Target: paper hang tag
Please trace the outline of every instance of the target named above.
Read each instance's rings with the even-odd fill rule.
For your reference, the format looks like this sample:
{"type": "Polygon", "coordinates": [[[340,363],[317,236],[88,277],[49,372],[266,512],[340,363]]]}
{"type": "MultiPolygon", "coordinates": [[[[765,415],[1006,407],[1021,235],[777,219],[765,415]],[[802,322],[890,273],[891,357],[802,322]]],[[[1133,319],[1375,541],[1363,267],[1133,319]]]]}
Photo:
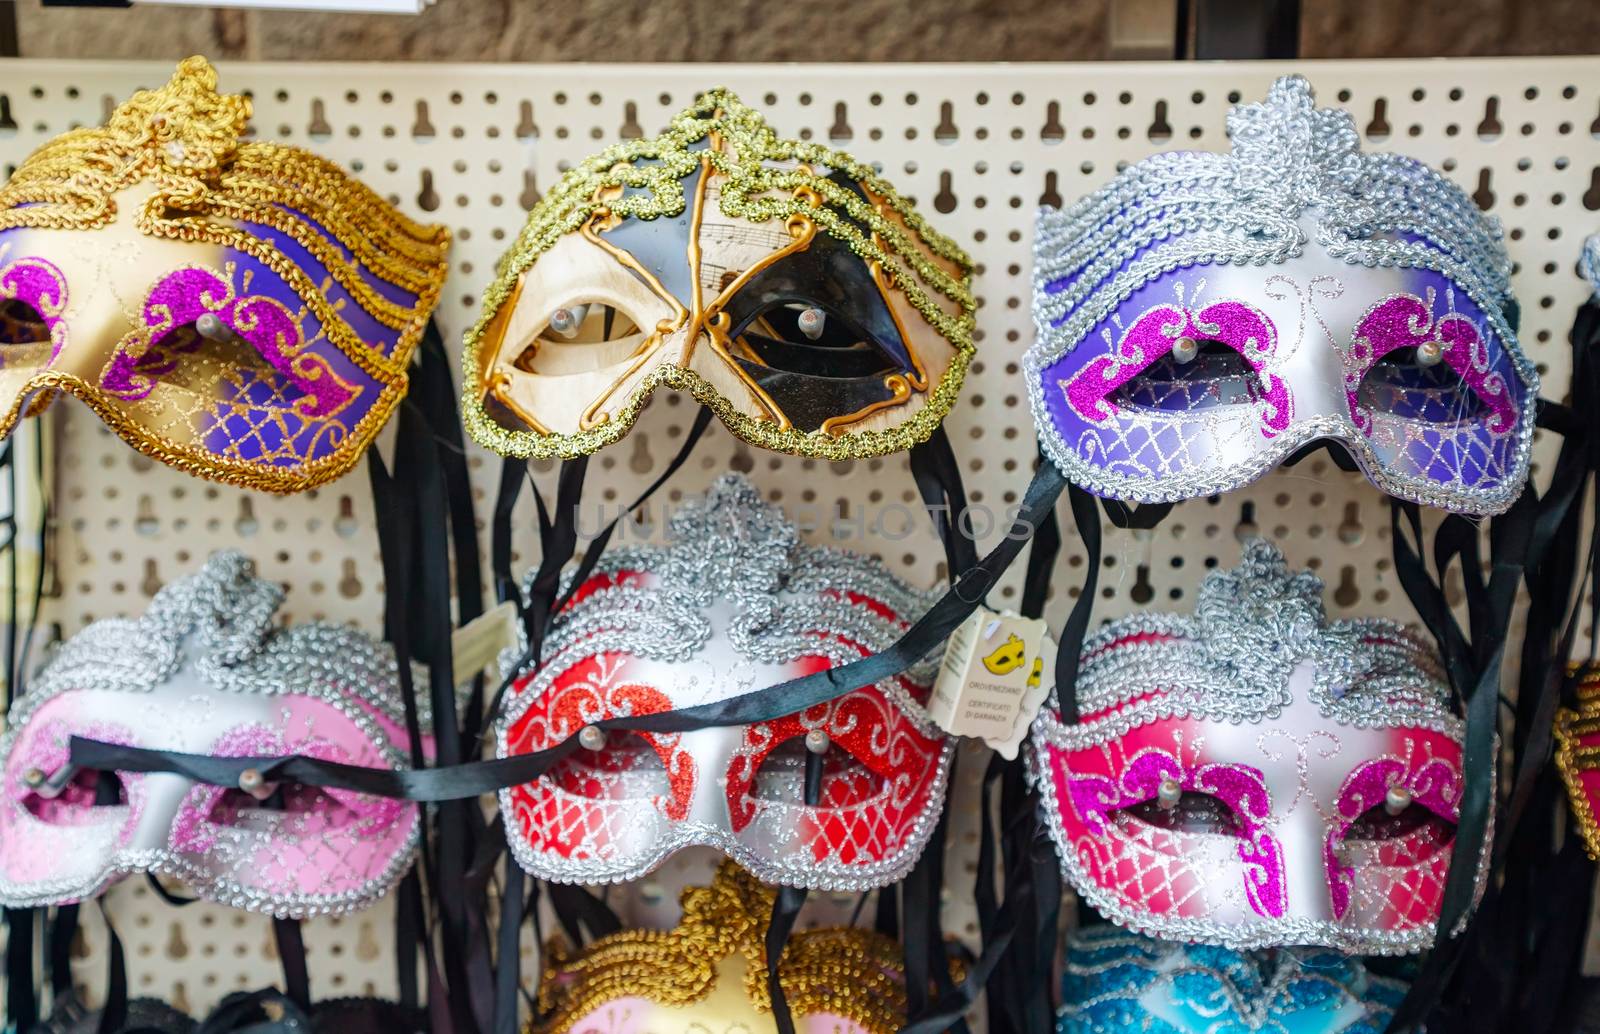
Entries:
{"type": "Polygon", "coordinates": [[[518,614],[514,603],[508,600],[497,605],[452,633],[453,685],[461,686],[497,662],[500,652],[516,644],[518,614]]]}
{"type": "Polygon", "coordinates": [[[1042,619],[1026,619],[1010,611],[999,613],[981,607],[950,636],[928,707],[933,721],[950,734],[981,739],[1007,759],[1014,759],[1033,718],[1048,694],[1057,650],[1042,619]]]}

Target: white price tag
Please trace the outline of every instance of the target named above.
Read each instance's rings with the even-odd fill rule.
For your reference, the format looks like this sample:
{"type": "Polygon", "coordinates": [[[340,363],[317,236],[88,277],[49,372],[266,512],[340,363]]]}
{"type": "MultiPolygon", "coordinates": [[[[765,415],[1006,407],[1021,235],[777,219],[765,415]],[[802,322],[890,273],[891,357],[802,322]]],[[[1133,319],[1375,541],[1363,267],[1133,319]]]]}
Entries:
{"type": "Polygon", "coordinates": [[[502,650],[515,644],[517,632],[517,609],[508,599],[454,631],[452,635],[452,652],[454,685],[461,686],[494,664],[502,650]]]}
{"type": "Polygon", "coordinates": [[[934,721],[949,734],[981,739],[1008,759],[1014,758],[1033,718],[1048,693],[1056,652],[1043,620],[1024,618],[1012,612],[997,613],[981,607],[951,635],[929,703],[929,712],[934,721]]]}

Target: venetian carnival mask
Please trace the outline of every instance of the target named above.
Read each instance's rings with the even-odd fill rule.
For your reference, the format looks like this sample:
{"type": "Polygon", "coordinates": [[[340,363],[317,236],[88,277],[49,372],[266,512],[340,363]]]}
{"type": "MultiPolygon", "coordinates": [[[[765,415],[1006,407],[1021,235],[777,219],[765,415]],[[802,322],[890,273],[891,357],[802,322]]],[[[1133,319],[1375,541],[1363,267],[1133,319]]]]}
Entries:
{"type": "Polygon", "coordinates": [[[78,396],[130,444],[156,459],[205,478],[278,492],[301,491],[340,476],[354,464],[407,390],[406,366],[438,298],[447,268],[448,231],[416,224],[333,164],[295,147],[244,139],[251,101],[216,92],[216,74],[203,58],[189,58],[162,89],[137,92],[100,127],[68,131],[31,154],[0,193],[0,432],[62,392],[78,396]]]}
{"type": "Polygon", "coordinates": [[[387,647],[348,627],[316,624],[282,628],[273,624],[282,589],[255,577],[252,564],[237,552],[214,555],[198,574],[165,586],[137,620],[109,619],[93,623],[65,643],[20,698],[0,746],[0,903],[15,908],[61,904],[90,898],[127,873],[145,871],[180,879],[210,901],[282,917],[343,913],[372,904],[408,869],[421,832],[415,805],[332,789],[248,783],[232,788],[199,785],[177,774],[77,771],[68,764],[69,741],[74,735],[118,745],[227,757],[299,755],[367,767],[404,769],[404,717],[394,656],[387,647]]]}
{"type": "Polygon", "coordinates": [[[1207,575],[1193,617],[1143,613],[1111,623],[1084,645],[1078,691],[1082,721],[1067,725],[1047,706],[1032,729],[1032,766],[1066,878],[1090,904],[1114,922],[1155,936],[1245,948],[1312,944],[1353,952],[1392,954],[1419,950],[1432,943],[1460,812],[1463,733],[1440,663],[1428,646],[1399,625],[1379,620],[1327,622],[1322,605],[1323,583],[1308,571],[1291,575],[1277,548],[1259,539],[1247,544],[1240,567],[1207,575]]]}
{"type": "Polygon", "coordinates": [[[1273,952],[1244,952],[1211,945],[1170,943],[1143,937],[1109,925],[1077,930],[1069,940],[1057,1034],[1110,1034],[1131,1031],[1159,1034],[1383,1034],[1408,988],[1403,982],[1369,973],[1359,959],[1323,949],[1292,947],[1273,952]]]}
{"type": "Polygon", "coordinates": [[[1583,672],[1578,680],[1576,708],[1559,708],[1554,723],[1556,766],[1566,786],[1571,810],[1577,829],[1591,858],[1600,859],[1600,823],[1597,819],[1600,803],[1600,672],[1590,669],[1583,672]]]}
{"type": "Polygon", "coordinates": [[[605,731],[587,726],[610,718],[661,712],[720,701],[859,658],[889,646],[932,599],[901,584],[876,562],[846,552],[804,545],[795,527],[743,477],[726,474],[703,499],[688,502],[670,516],[666,547],[610,549],[552,626],[537,674],[519,676],[497,732],[500,757],[538,752],[578,734],[581,748],[535,782],[500,791],[513,855],[534,876],[562,882],[617,882],[638,878],[683,846],[717,847],[767,882],[817,889],[856,890],[891,883],[908,873],[931,833],[943,803],[951,746],[923,709],[932,675],[927,665],[772,722],[671,733],[605,731]],[[808,753],[820,755],[822,779],[818,803],[807,805],[804,789],[808,753]]]}
{"type": "MultiPolygon", "coordinates": [[[[527,1034],[580,1034],[603,1030],[611,1034],[697,1034],[773,1029],[763,941],[776,894],[726,860],[709,886],[688,888],[682,896],[683,915],[679,926],[670,932],[627,931],[605,937],[576,954],[557,938],[546,947],[544,977],[539,987],[538,1012],[527,1034]]],[[[891,939],[867,929],[837,928],[800,931],[789,937],[780,965],[780,978],[797,1030],[805,1034],[889,1034],[904,1025],[907,1006],[900,946],[891,939]]]]}
{"type": "Polygon", "coordinates": [[[1307,81],[1292,76],[1277,81],[1265,102],[1235,108],[1228,118],[1233,153],[1165,153],[1135,164],[1104,189],[1061,211],[1044,208],[1036,226],[1034,311],[1038,338],[1024,362],[1041,443],[1065,476],[1097,494],[1134,502],[1170,502],[1223,492],[1248,484],[1314,441],[1340,444],[1379,488],[1393,496],[1469,514],[1498,514],[1516,498],[1527,475],[1539,381],[1514,336],[1508,260],[1498,223],[1480,213],[1467,193],[1419,161],[1388,154],[1361,154],[1353,118],[1342,110],[1317,109],[1307,81]]]}
{"type": "Polygon", "coordinates": [[[758,114],[723,89],[704,94],[659,137],[619,144],[579,164],[539,203],[485,295],[483,317],[466,340],[463,409],[466,426],[480,443],[504,455],[570,458],[591,453],[625,435],[657,387],[667,385],[712,408],[735,435],[756,445],[799,455],[845,460],[897,451],[925,440],[952,405],[972,352],[974,312],[969,260],[871,169],[822,145],[779,139],[758,114]]]}

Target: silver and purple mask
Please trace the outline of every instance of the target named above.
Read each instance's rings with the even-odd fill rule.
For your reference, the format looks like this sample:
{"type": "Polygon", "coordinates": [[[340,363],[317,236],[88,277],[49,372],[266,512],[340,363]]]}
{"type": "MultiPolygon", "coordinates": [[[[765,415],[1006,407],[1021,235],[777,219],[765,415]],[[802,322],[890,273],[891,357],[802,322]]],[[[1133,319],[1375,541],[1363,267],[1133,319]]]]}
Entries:
{"type": "Polygon", "coordinates": [[[1341,109],[1317,109],[1307,81],[1289,76],[1274,84],[1265,102],[1234,108],[1228,119],[1233,153],[1176,152],[1153,156],[1066,210],[1042,209],[1035,241],[1034,316],[1039,336],[1024,362],[1042,446],[1068,477],[1096,494],[1136,502],[1171,502],[1241,488],[1314,441],[1338,442],[1376,485],[1390,495],[1469,514],[1498,514],[1512,503],[1527,476],[1538,381],[1508,322],[1510,264],[1497,222],[1479,212],[1468,194],[1421,162],[1397,155],[1361,153],[1353,118],[1341,109]]]}

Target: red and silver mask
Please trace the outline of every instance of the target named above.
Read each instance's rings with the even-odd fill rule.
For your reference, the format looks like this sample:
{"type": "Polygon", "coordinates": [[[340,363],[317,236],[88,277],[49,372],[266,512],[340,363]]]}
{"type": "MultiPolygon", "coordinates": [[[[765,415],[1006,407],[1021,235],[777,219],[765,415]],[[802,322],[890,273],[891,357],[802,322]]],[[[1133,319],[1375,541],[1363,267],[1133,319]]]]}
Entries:
{"type": "Polygon", "coordinates": [[[718,848],[767,882],[819,889],[867,889],[903,878],[920,855],[942,807],[952,746],[923,710],[933,669],[928,665],[775,721],[670,734],[610,732],[585,727],[612,717],[655,713],[721,701],[859,658],[890,645],[932,601],[865,557],[801,543],[797,530],[749,481],[731,474],[671,515],[666,547],[611,550],[554,624],[539,672],[520,678],[497,731],[499,757],[536,752],[578,735],[583,747],[536,781],[500,792],[513,855],[534,876],[561,882],[620,882],[641,877],[678,849],[698,844],[718,848]],[[820,802],[807,806],[803,793],[807,752],[823,755],[820,802]]]}
{"type": "Polygon", "coordinates": [[[369,767],[406,768],[404,714],[394,656],[388,646],[344,626],[313,624],[281,629],[274,621],[283,590],[254,576],[253,564],[238,552],[217,553],[197,574],[163,587],[140,618],[99,620],[68,640],[21,697],[0,745],[0,904],[16,908],[63,904],[93,897],[127,873],[153,872],[181,879],[199,896],[225,905],[285,917],[340,914],[373,904],[409,869],[420,839],[420,810],[405,802],[293,784],[222,787],[200,785],[178,774],[75,771],[67,760],[73,735],[126,746],[228,757],[299,755],[369,767]]]}
{"type": "Polygon", "coordinates": [[[1158,937],[1214,943],[1242,949],[1284,945],[1329,946],[1357,954],[1419,951],[1433,940],[1460,811],[1463,727],[1433,651],[1400,625],[1380,620],[1326,621],[1320,580],[1307,571],[1291,574],[1276,547],[1258,539],[1247,545],[1239,568],[1206,576],[1194,617],[1142,613],[1113,623],[1085,645],[1078,690],[1082,721],[1067,725],[1048,707],[1033,726],[1031,762],[1066,878],[1088,902],[1114,922],[1158,937]]]}

